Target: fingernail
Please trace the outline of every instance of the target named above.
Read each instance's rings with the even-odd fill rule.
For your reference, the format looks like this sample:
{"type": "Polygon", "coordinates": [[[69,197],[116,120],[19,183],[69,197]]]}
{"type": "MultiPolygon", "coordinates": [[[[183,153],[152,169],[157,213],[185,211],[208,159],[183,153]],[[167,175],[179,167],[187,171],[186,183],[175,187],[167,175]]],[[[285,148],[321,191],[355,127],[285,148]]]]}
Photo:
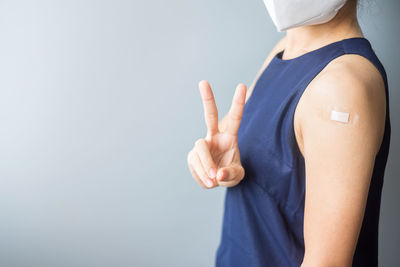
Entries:
{"type": "Polygon", "coordinates": [[[206,179],[206,183],[208,187],[212,187],[213,186],[213,182],[209,179],[206,179]]]}
{"type": "Polygon", "coordinates": [[[223,174],[222,169],[219,173],[218,171],[217,179],[221,181],[223,176],[223,174]]]}
{"type": "Polygon", "coordinates": [[[211,178],[215,178],[216,174],[216,172],[215,168],[211,168],[209,171],[209,177],[211,178]]]}

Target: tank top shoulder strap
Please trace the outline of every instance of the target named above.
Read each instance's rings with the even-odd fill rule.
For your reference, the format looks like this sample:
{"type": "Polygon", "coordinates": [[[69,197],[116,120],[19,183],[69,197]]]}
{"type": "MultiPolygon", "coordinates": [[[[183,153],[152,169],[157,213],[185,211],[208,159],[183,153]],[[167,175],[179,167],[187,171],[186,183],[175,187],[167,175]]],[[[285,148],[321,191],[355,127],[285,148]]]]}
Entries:
{"type": "Polygon", "coordinates": [[[342,45],[344,54],[356,54],[361,56],[367,59],[377,68],[381,75],[384,81],[385,85],[386,88],[387,86],[387,79],[386,72],[383,66],[374,51],[368,39],[362,37],[358,37],[356,38],[344,39],[341,43],[342,45]]]}

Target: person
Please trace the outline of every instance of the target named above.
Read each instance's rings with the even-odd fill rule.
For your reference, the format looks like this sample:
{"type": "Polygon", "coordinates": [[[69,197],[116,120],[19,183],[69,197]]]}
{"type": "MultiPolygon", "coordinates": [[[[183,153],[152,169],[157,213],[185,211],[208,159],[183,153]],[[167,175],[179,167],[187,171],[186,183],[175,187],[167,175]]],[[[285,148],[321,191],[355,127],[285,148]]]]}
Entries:
{"type": "Polygon", "coordinates": [[[187,156],[188,166],[195,181],[204,188],[226,187],[221,238],[214,261],[217,267],[254,266],[378,266],[378,228],[381,194],[391,135],[388,86],[386,74],[368,39],[364,36],[357,19],[357,0],[326,0],[324,6],[320,0],[265,0],[266,7],[278,30],[287,32],[269,54],[249,89],[242,83],[237,86],[229,112],[219,122],[218,112],[210,84],[204,79],[199,84],[207,128],[207,136],[197,140],[187,156]]]}

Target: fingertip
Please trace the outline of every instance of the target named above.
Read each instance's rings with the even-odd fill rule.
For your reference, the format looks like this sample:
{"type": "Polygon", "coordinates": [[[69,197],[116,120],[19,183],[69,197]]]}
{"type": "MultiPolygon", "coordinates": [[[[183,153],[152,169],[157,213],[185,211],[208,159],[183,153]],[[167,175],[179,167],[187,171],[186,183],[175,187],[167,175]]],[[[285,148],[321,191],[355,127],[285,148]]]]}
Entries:
{"type": "Polygon", "coordinates": [[[247,88],[245,84],[243,83],[239,83],[237,87],[239,88],[243,87],[245,90],[247,88]]]}
{"type": "Polygon", "coordinates": [[[245,85],[243,84],[245,83],[241,83],[237,86],[236,90],[235,95],[236,98],[241,100],[246,97],[246,93],[247,89],[245,85]]]}
{"type": "Polygon", "coordinates": [[[243,95],[246,95],[247,89],[246,85],[242,83],[242,86],[243,90],[242,88],[243,95]]]}
{"type": "Polygon", "coordinates": [[[209,85],[207,84],[209,83],[205,80],[201,80],[198,84],[199,88],[205,86],[209,85]]]}

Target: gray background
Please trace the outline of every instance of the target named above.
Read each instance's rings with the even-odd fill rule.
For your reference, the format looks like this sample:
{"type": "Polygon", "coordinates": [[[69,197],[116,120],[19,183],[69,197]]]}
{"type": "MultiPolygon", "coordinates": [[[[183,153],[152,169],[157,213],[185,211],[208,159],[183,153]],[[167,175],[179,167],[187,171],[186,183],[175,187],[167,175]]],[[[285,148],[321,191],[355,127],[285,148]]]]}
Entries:
{"type": "MultiPolygon", "coordinates": [[[[225,187],[205,191],[194,182],[186,165],[186,156],[197,138],[204,137],[206,132],[200,95],[197,86],[201,79],[210,81],[215,94],[221,117],[228,111],[236,84],[243,82],[249,86],[273,45],[283,35],[276,32],[262,1],[218,0],[80,1],[9,1],[1,0],[0,5],[0,266],[213,266],[215,253],[220,238],[225,187]]],[[[396,266],[400,265],[399,170],[399,105],[399,22],[400,0],[363,2],[359,19],[364,31],[387,70],[390,87],[392,131],[391,149],[385,179],[380,222],[380,266],[396,266]]]]}

